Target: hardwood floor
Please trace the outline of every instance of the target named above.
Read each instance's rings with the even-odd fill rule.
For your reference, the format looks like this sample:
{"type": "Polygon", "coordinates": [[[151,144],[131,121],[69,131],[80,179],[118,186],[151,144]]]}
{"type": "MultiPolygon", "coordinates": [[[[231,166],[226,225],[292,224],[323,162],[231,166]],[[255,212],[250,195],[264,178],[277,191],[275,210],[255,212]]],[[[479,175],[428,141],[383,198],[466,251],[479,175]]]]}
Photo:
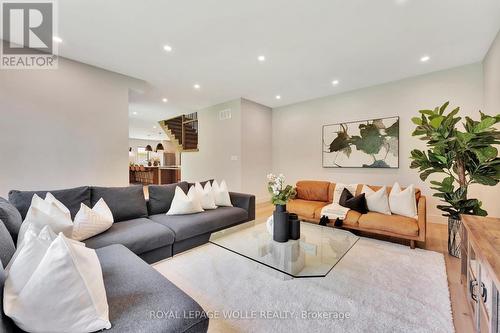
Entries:
{"type": "MultiPolygon", "coordinates": [[[[457,333],[468,333],[473,332],[473,327],[471,315],[466,299],[465,291],[460,282],[460,260],[447,254],[447,226],[443,224],[432,223],[427,221],[427,232],[425,244],[417,244],[417,246],[428,250],[443,253],[446,265],[447,275],[452,307],[454,325],[457,333]]],[[[274,208],[270,203],[256,204],[256,216],[259,218],[270,216],[274,208]]]]}

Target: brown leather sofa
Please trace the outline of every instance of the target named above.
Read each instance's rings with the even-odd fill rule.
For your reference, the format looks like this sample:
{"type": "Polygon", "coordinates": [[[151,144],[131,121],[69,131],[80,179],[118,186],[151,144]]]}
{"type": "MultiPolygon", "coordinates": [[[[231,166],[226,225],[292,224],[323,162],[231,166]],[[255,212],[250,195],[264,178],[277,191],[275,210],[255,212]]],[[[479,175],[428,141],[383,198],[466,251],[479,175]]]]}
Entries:
{"type": "MultiPolygon", "coordinates": [[[[418,219],[411,218],[395,214],[391,215],[387,215],[375,212],[369,212],[364,215],[350,209],[344,221],[342,228],[364,231],[370,233],[394,237],[409,240],[411,249],[415,247],[415,241],[425,242],[426,226],[426,198],[421,193],[419,189],[416,189],[416,198],[418,214],[418,219]]],[[[297,182],[296,186],[297,192],[296,198],[288,202],[287,209],[289,212],[298,214],[301,219],[305,221],[318,223],[321,217],[321,211],[323,207],[329,204],[333,201],[333,195],[336,184],[324,181],[311,181],[306,180],[297,182]]],[[[360,194],[362,190],[363,184],[359,184],[356,191],[356,195],[360,194]]],[[[374,190],[378,190],[382,186],[377,186],[367,185],[374,190]]],[[[387,187],[389,194],[392,187],[387,187]]],[[[333,226],[333,221],[328,225],[333,226]]]]}

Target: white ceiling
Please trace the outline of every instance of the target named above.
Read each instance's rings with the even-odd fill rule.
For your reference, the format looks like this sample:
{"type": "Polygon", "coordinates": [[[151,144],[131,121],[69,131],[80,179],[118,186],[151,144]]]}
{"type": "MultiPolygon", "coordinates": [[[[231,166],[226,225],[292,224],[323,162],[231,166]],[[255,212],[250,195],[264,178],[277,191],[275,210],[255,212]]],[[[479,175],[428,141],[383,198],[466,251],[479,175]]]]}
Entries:
{"type": "Polygon", "coordinates": [[[139,118],[153,122],[166,116],[198,109],[239,97],[244,97],[271,107],[275,107],[453,67],[481,61],[500,27],[500,0],[494,0],[290,0],[141,0],[74,0],[59,2],[59,33],[64,42],[60,46],[60,55],[147,81],[153,88],[148,93],[131,95],[131,113],[136,108],[139,118]],[[425,54],[432,58],[425,64],[418,60],[425,54]],[[165,44],[171,45],[174,51],[167,53],[162,49],[165,44]],[[267,59],[263,64],[257,61],[258,55],[265,55],[267,59]],[[337,78],[341,83],[335,87],[330,82],[337,78]],[[201,84],[201,90],[192,89],[195,83],[201,84]],[[162,103],[161,97],[168,97],[169,103],[162,103]],[[278,93],[283,98],[276,100],[278,93]]]}

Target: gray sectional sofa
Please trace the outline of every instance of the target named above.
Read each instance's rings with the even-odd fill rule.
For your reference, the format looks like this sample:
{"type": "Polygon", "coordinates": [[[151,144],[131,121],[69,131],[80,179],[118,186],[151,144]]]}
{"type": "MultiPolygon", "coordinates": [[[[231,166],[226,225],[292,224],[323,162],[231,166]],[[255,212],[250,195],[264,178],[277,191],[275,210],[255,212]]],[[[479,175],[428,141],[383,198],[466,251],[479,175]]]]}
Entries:
{"type": "MultiPolygon", "coordinates": [[[[109,331],[118,332],[206,332],[208,325],[208,319],[203,310],[196,302],[147,264],[156,262],[208,242],[210,233],[255,219],[255,196],[230,192],[231,201],[234,207],[223,207],[195,214],[175,216],[167,215],[177,185],[187,192],[190,185],[184,181],[176,184],[149,186],[149,201],[145,200],[142,186],[134,186],[118,188],[84,186],[70,189],[49,191],[69,209],[73,218],[76,214],[82,202],[91,208],[101,197],[105,200],[112,212],[115,221],[110,229],[103,233],[84,241],[88,247],[95,248],[102,267],[110,313],[110,320],[113,326],[109,331]],[[158,319],[153,315],[156,310],[176,314],[179,318],[158,319]],[[196,314],[184,317],[185,313],[196,314]]],[[[20,226],[29,208],[34,193],[44,198],[47,191],[20,191],[14,190],[9,193],[9,201],[0,198],[0,252],[3,265],[0,265],[0,290],[3,290],[3,268],[15,250],[15,244],[20,226]]],[[[19,332],[20,330],[2,313],[0,332],[19,332]]]]}

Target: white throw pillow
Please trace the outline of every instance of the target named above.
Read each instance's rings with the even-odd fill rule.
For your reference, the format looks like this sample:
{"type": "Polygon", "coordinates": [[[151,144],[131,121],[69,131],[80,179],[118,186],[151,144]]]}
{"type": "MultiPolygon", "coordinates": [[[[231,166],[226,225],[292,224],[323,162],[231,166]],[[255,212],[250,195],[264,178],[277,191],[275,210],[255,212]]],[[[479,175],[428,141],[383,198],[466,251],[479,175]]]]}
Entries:
{"type": "Polygon", "coordinates": [[[180,215],[198,213],[203,211],[200,201],[196,192],[195,187],[192,186],[189,190],[187,196],[181,188],[177,186],[175,190],[174,198],[173,198],[170,209],[166,214],[169,215],[180,215]]]}
{"type": "Polygon", "coordinates": [[[21,329],[31,332],[92,332],[110,328],[107,300],[100,263],[94,250],[86,248],[84,244],[68,239],[61,233],[54,240],[44,239],[39,236],[31,239],[27,242],[11,266],[5,282],[4,293],[4,311],[21,329]]]}
{"type": "Polygon", "coordinates": [[[11,266],[15,261],[15,260],[23,248],[25,244],[29,243],[34,240],[38,238],[38,242],[39,241],[45,242],[44,241],[48,242],[48,246],[57,236],[47,224],[38,234],[33,225],[29,225],[28,229],[26,230],[23,242],[16,249],[16,250],[7,266],[4,268],[7,275],[11,266]]]}
{"type": "Polygon", "coordinates": [[[338,204],[341,196],[344,189],[345,188],[354,196],[356,195],[356,191],[358,184],[350,184],[336,183],[334,190],[333,199],[332,203],[337,204],[338,204]]]}
{"type": "Polygon", "coordinates": [[[213,194],[214,192],[215,204],[218,206],[227,206],[231,207],[233,206],[231,202],[229,193],[227,185],[225,181],[223,180],[220,184],[220,185],[214,180],[214,181],[212,185],[213,194]]]}
{"type": "Polygon", "coordinates": [[[48,193],[49,200],[44,200],[34,193],[30,207],[20,229],[17,242],[18,247],[21,245],[26,231],[31,224],[34,229],[33,229],[37,235],[43,228],[46,225],[50,226],[55,233],[63,232],[67,237],[71,237],[73,225],[69,211],[66,207],[62,206],[51,200],[51,199],[48,193]]]}
{"type": "Polygon", "coordinates": [[[381,188],[376,192],[371,189],[368,186],[364,185],[361,193],[365,193],[365,196],[367,204],[368,210],[371,211],[377,212],[388,215],[391,215],[391,212],[388,199],[387,193],[387,189],[385,186],[381,188]]]}
{"type": "Polygon", "coordinates": [[[76,215],[73,224],[72,238],[76,240],[81,241],[102,233],[111,227],[114,221],[112,213],[105,201],[101,198],[94,206],[92,209],[82,203],[80,209],[76,215]]]}
{"type": "Polygon", "coordinates": [[[392,213],[408,217],[415,218],[417,215],[417,209],[415,195],[415,189],[414,185],[409,185],[406,189],[402,191],[400,185],[396,182],[393,186],[391,191],[389,195],[389,203],[392,213]]]}
{"type": "Polygon", "coordinates": [[[204,187],[198,182],[195,183],[195,189],[202,206],[203,209],[216,209],[217,207],[215,203],[214,195],[212,189],[212,187],[209,181],[207,181],[204,187]]]}
{"type": "Polygon", "coordinates": [[[45,199],[44,201],[50,204],[52,203],[56,205],[69,219],[71,219],[71,215],[70,211],[63,203],[58,200],[49,192],[46,195],[45,199]]]}

